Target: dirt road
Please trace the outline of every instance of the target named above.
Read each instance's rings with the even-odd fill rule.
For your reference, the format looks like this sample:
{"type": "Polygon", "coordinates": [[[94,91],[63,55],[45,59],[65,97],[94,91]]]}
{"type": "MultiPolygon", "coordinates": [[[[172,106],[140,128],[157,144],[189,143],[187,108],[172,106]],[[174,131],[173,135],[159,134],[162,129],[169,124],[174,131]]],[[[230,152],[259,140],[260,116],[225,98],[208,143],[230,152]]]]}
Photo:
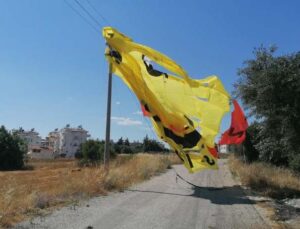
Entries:
{"type": "Polygon", "coordinates": [[[71,228],[78,229],[89,228],[110,229],[114,228],[121,229],[144,229],[157,228],[178,229],[201,228],[221,228],[228,229],[235,228],[239,229],[254,228],[269,228],[269,226],[256,209],[253,202],[246,197],[243,191],[232,178],[231,174],[226,164],[226,160],[220,160],[220,170],[216,171],[205,171],[195,174],[188,174],[183,166],[179,165],[165,173],[141,184],[133,187],[121,193],[113,193],[108,196],[94,198],[75,207],[74,206],[61,209],[46,217],[39,217],[30,222],[23,223],[17,228],[47,228],[64,229],[71,228]],[[201,187],[196,188],[180,179],[176,179],[175,170],[183,177],[193,183],[201,187]]]}

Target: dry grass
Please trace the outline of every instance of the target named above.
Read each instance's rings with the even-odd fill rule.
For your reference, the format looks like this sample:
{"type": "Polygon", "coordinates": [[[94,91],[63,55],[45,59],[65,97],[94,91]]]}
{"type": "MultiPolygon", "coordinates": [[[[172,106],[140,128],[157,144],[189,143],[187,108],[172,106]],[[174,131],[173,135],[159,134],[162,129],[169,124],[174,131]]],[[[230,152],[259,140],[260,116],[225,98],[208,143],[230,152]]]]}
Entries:
{"type": "Polygon", "coordinates": [[[289,170],[285,168],[281,168],[277,167],[264,163],[259,162],[250,164],[246,164],[238,159],[231,155],[229,158],[229,166],[232,173],[239,176],[242,183],[243,184],[264,195],[271,197],[280,199],[290,197],[300,196],[300,179],[298,175],[289,170]]]}
{"type": "Polygon", "coordinates": [[[163,171],[171,166],[171,164],[178,163],[178,158],[174,155],[160,155],[141,154],[132,156],[120,156],[111,162],[109,174],[105,174],[103,166],[86,168],[78,168],[76,161],[65,160],[53,161],[33,161],[29,163],[34,169],[30,171],[22,171],[0,172],[0,227],[8,227],[26,218],[40,213],[44,209],[49,209],[77,201],[80,199],[100,195],[105,195],[108,191],[115,190],[123,190],[129,186],[149,178],[154,175],[163,171]]]}

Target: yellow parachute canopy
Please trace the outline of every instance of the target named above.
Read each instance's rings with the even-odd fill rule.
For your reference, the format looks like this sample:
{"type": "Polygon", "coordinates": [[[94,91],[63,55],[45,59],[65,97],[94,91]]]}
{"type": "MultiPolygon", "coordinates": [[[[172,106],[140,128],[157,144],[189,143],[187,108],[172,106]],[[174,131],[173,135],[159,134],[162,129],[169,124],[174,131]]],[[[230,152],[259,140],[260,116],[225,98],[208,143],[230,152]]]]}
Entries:
{"type": "Polygon", "coordinates": [[[183,161],[185,165],[191,173],[205,168],[217,169],[216,156],[211,153],[215,145],[214,140],[219,131],[220,123],[225,113],[229,111],[229,95],[224,88],[220,80],[215,76],[210,76],[204,79],[197,80],[190,78],[184,69],[168,57],[149,47],[133,42],[132,39],[119,32],[115,29],[110,27],[103,28],[103,35],[107,43],[108,47],[105,52],[107,59],[112,65],[113,73],[119,76],[136,95],[140,101],[144,115],[149,117],[158,136],[169,144],[183,161]],[[166,69],[169,73],[154,69],[153,62],[166,69]]]}

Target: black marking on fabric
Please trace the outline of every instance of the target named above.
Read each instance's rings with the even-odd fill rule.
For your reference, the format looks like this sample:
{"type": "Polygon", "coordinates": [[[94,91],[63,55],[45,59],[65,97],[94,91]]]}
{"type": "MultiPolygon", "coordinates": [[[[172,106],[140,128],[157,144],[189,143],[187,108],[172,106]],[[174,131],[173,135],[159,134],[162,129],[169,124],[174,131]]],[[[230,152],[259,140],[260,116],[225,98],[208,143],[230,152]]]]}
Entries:
{"type": "Polygon", "coordinates": [[[204,149],[204,144],[203,145],[202,143],[201,148],[204,149]]]}
{"type": "MultiPolygon", "coordinates": [[[[143,62],[149,75],[156,77],[158,77],[164,74],[167,74],[165,73],[164,73],[158,70],[154,69],[152,65],[148,63],[144,60],[145,56],[146,55],[142,55],[143,62]]],[[[165,77],[168,78],[168,76],[165,77]]]]}
{"type": "Polygon", "coordinates": [[[194,127],[193,121],[190,119],[185,115],[184,116],[192,127],[194,127]]]}
{"type": "Polygon", "coordinates": [[[111,49],[109,54],[112,58],[113,57],[117,64],[120,64],[122,61],[122,56],[121,55],[118,51],[114,50],[111,49]]]}
{"type": "Polygon", "coordinates": [[[147,112],[150,112],[150,110],[147,104],[145,104],[144,107],[147,112]]]}
{"type": "Polygon", "coordinates": [[[189,154],[186,154],[186,156],[188,160],[190,167],[193,168],[194,167],[189,154]]]}
{"type": "Polygon", "coordinates": [[[164,132],[167,137],[172,139],[176,144],[179,144],[183,146],[183,148],[192,148],[197,145],[197,144],[201,138],[201,135],[195,130],[190,133],[184,135],[184,137],[179,136],[177,135],[171,130],[165,127],[164,128],[164,132]]]}
{"type": "Polygon", "coordinates": [[[206,162],[210,165],[214,165],[215,163],[215,162],[212,158],[210,162],[210,158],[206,155],[202,158],[205,158],[206,162]]]}
{"type": "Polygon", "coordinates": [[[175,152],[181,161],[185,161],[183,159],[179,154],[177,150],[175,150],[175,152]]]}
{"type": "Polygon", "coordinates": [[[186,125],[184,127],[185,131],[186,130],[190,127],[186,125]]]}
{"type": "Polygon", "coordinates": [[[154,121],[159,122],[161,122],[161,119],[156,115],[152,117],[154,121]]]}
{"type": "Polygon", "coordinates": [[[166,79],[167,77],[168,79],[168,74],[166,73],[164,73],[166,79]]]}

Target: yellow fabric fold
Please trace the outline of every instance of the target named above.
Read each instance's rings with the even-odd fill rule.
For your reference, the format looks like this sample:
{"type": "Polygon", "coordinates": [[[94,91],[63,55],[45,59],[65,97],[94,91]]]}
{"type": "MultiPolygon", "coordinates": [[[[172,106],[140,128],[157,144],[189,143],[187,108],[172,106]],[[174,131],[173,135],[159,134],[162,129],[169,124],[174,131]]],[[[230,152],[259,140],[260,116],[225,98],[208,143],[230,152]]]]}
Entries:
{"type": "Polygon", "coordinates": [[[103,36],[107,43],[108,48],[106,49],[105,54],[108,60],[112,65],[113,73],[121,78],[128,87],[135,93],[141,104],[144,114],[150,118],[156,132],[159,137],[170,145],[175,150],[184,161],[185,165],[191,173],[205,168],[217,168],[216,158],[211,155],[207,147],[214,148],[214,140],[219,131],[221,121],[225,113],[229,111],[229,95],[224,88],[220,80],[215,76],[210,76],[204,79],[193,79],[189,77],[185,70],[174,61],[165,55],[149,47],[133,42],[132,39],[119,32],[115,29],[110,27],[103,28],[103,36]],[[206,161],[207,156],[210,163],[212,158],[216,163],[212,165],[206,161]],[[191,167],[187,156],[192,160],[193,167],[191,167]],[[194,152],[186,153],[189,149],[194,152]]]}

